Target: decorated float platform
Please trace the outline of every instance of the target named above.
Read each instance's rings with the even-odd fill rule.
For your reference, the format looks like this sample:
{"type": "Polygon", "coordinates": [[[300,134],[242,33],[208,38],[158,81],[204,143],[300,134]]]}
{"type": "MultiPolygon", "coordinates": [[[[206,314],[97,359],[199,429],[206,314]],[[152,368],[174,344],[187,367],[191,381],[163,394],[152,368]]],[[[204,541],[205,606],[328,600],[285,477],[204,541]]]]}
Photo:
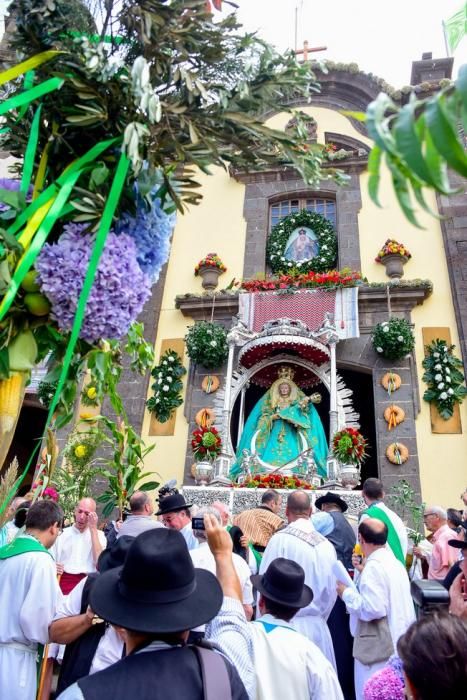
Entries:
{"type": "MultiPolygon", "coordinates": [[[[226,504],[233,515],[237,514],[243,511],[260,505],[264,489],[256,488],[205,486],[183,486],[183,492],[186,502],[201,507],[211,506],[212,502],[219,501],[226,504]]],[[[324,487],[324,489],[313,489],[308,492],[313,505],[320,496],[329,491],[338,495],[349,505],[345,515],[357,518],[359,513],[366,507],[360,491],[324,487]]],[[[283,496],[282,509],[284,515],[287,496],[291,493],[291,489],[276,489],[283,496]]]]}

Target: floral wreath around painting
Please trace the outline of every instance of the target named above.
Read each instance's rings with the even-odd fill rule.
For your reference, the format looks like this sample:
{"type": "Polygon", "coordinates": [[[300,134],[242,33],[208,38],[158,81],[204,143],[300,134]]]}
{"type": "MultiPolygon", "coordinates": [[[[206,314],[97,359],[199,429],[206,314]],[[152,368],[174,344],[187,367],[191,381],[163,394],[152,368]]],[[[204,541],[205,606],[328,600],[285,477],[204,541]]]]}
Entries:
{"type": "Polygon", "coordinates": [[[303,209],[299,212],[291,214],[283,218],[274,226],[268,239],[266,252],[267,262],[274,273],[285,273],[292,274],[305,273],[310,271],[323,272],[334,268],[337,255],[337,239],[332,223],[320,214],[303,209]],[[292,251],[291,235],[301,227],[311,230],[316,238],[312,240],[308,233],[310,248],[312,244],[316,252],[312,255],[297,260],[292,251]]]}

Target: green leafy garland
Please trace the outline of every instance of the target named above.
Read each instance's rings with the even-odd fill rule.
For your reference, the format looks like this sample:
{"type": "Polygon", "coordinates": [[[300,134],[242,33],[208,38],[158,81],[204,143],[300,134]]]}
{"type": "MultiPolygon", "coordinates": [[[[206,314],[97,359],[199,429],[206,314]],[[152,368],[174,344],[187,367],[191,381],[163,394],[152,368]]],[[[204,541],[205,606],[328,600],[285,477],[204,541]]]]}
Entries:
{"type": "Polygon", "coordinates": [[[148,409],[155,417],[159,422],[163,423],[169,420],[178,406],[184,403],[181,394],[183,387],[181,377],[186,374],[186,370],[183,366],[180,357],[174,350],[168,349],[161,358],[160,363],[153,368],[151,374],[156,380],[151,387],[154,392],[154,394],[146,403],[148,409]]]}
{"type": "Polygon", "coordinates": [[[200,321],[190,327],[185,339],[188,354],[191,360],[198,363],[207,369],[212,369],[220,367],[226,361],[228,353],[227,333],[223,326],[213,323],[204,321],[200,321]]]}
{"type": "Polygon", "coordinates": [[[299,212],[291,214],[283,218],[274,226],[268,239],[266,251],[267,262],[274,273],[305,273],[310,271],[323,272],[334,268],[337,256],[337,241],[334,229],[330,221],[320,214],[303,209],[299,212]],[[317,256],[310,260],[298,262],[290,261],[285,258],[285,252],[286,246],[292,232],[300,226],[312,229],[316,235],[319,246],[319,252],[317,256]]]}
{"type": "Polygon", "coordinates": [[[440,415],[444,420],[448,420],[453,414],[455,403],[462,403],[467,393],[467,389],[464,385],[464,375],[460,370],[463,366],[462,361],[453,354],[454,345],[447,345],[445,340],[436,339],[429,345],[425,347],[427,355],[421,364],[426,371],[422,378],[428,385],[423,397],[426,402],[434,403],[440,415]]]}
{"type": "Polygon", "coordinates": [[[389,321],[377,324],[373,330],[372,337],[373,346],[377,353],[390,360],[397,360],[402,358],[413,350],[415,341],[412,329],[410,324],[406,319],[390,318],[389,321]]]}

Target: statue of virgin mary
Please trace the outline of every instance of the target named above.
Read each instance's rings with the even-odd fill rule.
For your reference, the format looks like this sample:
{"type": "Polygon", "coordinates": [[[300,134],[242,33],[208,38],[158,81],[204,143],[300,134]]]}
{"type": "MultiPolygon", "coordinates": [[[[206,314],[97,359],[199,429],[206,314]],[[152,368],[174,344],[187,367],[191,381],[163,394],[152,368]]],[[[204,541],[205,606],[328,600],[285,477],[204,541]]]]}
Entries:
{"type": "Polygon", "coordinates": [[[298,473],[297,465],[299,456],[311,448],[319,476],[327,477],[326,463],[328,447],[322,423],[313,403],[321,400],[320,394],[315,394],[311,397],[306,396],[293,381],[293,370],[289,367],[282,367],[279,371],[279,377],[265,394],[256,404],[248,417],[237,449],[236,460],[230,472],[231,477],[236,478],[241,470],[242,455],[246,449],[254,457],[262,472],[268,472],[284,466],[282,473],[298,473]]]}

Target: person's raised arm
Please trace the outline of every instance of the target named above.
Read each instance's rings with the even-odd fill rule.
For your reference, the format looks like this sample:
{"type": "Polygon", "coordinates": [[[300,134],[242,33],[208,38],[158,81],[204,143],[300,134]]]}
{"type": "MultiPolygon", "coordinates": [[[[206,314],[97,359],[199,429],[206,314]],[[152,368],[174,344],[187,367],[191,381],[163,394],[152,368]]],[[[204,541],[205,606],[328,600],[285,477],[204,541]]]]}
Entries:
{"type": "Polygon", "coordinates": [[[209,546],[216,562],[216,575],[221,586],[224,596],[236,599],[242,603],[242,594],[240,582],[233,564],[232,553],[232,540],[228,532],[217,522],[216,518],[209,514],[205,514],[204,519],[205,528],[209,546]]]}

